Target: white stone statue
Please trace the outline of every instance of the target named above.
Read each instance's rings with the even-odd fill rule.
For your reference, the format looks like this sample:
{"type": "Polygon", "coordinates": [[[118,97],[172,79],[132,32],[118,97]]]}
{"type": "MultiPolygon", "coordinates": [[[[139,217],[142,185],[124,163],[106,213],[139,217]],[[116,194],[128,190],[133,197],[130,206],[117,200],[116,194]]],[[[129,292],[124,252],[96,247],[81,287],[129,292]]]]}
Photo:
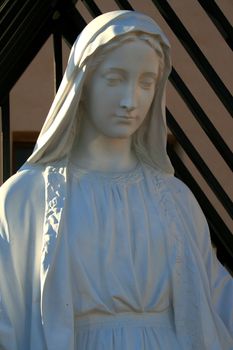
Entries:
{"type": "Polygon", "coordinates": [[[204,215],[189,189],[173,175],[173,169],[166,152],[165,88],[171,66],[168,39],[152,19],[140,13],[128,11],[115,11],[99,16],[89,23],[74,43],[63,79],[37,142],[34,152],[19,172],[8,180],[1,188],[0,221],[0,350],[165,350],[233,350],[233,279],[218,261],[211,247],[208,228],[204,215]]]}

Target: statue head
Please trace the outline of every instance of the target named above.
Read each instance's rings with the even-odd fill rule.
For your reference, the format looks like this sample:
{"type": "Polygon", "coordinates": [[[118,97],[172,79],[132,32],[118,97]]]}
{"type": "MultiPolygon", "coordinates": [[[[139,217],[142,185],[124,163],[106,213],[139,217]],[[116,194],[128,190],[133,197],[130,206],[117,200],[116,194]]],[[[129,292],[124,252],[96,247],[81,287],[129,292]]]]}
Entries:
{"type": "Polygon", "coordinates": [[[143,154],[143,159],[148,158],[148,161],[152,163],[147,153],[146,146],[144,143],[150,115],[149,111],[156,92],[157,87],[163,75],[164,63],[164,54],[160,42],[154,37],[148,34],[135,31],[118,36],[99,48],[86,63],[87,76],[84,82],[82,93],[77,113],[77,139],[84,132],[84,128],[95,134],[101,134],[113,138],[131,138],[133,148],[139,159],[143,154]]]}
{"type": "MultiPolygon", "coordinates": [[[[171,174],[173,170],[166,152],[167,129],[165,115],[165,87],[171,67],[170,58],[170,48],[168,40],[156,23],[149,17],[143,14],[132,11],[113,11],[97,17],[87,25],[78,37],[71,50],[66,71],[61,84],[40,134],[34,151],[28,162],[33,163],[37,162],[44,163],[52,162],[68,155],[71,149],[74,140],[78,135],[87,114],[93,116],[93,92],[97,77],[100,77],[101,72],[105,74],[110,66],[114,66],[112,71],[122,74],[107,75],[105,82],[111,85],[106,92],[134,88],[134,92],[128,93],[125,99],[118,96],[118,106],[114,110],[117,116],[124,118],[116,128],[110,128],[113,133],[119,131],[119,126],[123,130],[128,130],[128,134],[123,133],[122,137],[128,136],[132,138],[132,144],[137,155],[142,161],[171,174]],[[127,118],[135,116],[132,111],[136,107],[131,105],[133,97],[140,106],[140,114],[136,124],[127,118]],[[132,82],[137,80],[137,84],[132,87],[132,82]],[[122,89],[116,89],[122,84],[122,89]],[[126,79],[127,74],[130,79],[126,79]],[[127,56],[128,60],[123,57],[127,56]]],[[[98,104],[95,99],[95,108],[105,104],[109,107],[109,100],[103,96],[95,95],[99,100],[101,96],[102,102],[98,104]]],[[[114,105],[114,98],[110,102],[114,105]]]]}

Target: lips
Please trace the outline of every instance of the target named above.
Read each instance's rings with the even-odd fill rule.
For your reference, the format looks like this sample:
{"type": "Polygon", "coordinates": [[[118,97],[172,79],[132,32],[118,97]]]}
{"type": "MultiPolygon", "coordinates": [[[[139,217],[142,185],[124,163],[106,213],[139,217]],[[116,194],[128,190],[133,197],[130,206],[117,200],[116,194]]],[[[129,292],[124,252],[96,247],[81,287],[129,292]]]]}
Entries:
{"type": "Polygon", "coordinates": [[[135,119],[135,116],[127,115],[116,115],[117,119],[118,118],[129,120],[135,119]]]}
{"type": "Polygon", "coordinates": [[[127,116],[117,116],[116,118],[116,122],[120,124],[130,125],[135,121],[135,117],[127,116]]]}

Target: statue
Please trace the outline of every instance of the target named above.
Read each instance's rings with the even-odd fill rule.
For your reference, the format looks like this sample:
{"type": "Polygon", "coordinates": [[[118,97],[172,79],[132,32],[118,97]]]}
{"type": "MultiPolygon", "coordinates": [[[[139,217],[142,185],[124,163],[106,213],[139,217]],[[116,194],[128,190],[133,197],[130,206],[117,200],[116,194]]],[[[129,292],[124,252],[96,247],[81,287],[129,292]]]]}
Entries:
{"type": "Polygon", "coordinates": [[[43,127],[32,155],[18,173],[9,179],[1,188],[0,249],[0,348],[6,350],[87,350],[184,349],[233,350],[233,280],[217,259],[211,247],[208,228],[204,215],[190,190],[180,181],[173,176],[173,169],[166,152],[165,88],[171,67],[169,42],[162,31],[152,19],[140,13],[128,11],[115,11],[99,16],[89,23],[74,43],[63,79],[43,127]]]}

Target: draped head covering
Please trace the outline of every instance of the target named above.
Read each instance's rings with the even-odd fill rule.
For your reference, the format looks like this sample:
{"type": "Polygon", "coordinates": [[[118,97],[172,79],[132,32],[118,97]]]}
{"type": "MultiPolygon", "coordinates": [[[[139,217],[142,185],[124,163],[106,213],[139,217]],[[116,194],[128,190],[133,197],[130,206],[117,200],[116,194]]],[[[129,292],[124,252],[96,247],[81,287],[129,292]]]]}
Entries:
{"type": "Polygon", "coordinates": [[[69,155],[74,139],[78,115],[78,107],[81,99],[82,89],[88,69],[88,62],[96,52],[96,50],[106,45],[112,40],[125,34],[134,33],[144,33],[155,38],[159,42],[163,52],[164,60],[164,67],[149,113],[145,143],[147,152],[155,167],[167,173],[173,173],[173,168],[166,151],[167,135],[167,131],[165,111],[165,91],[166,85],[171,68],[170,55],[170,45],[165,35],[153,19],[143,14],[132,11],[124,11],[119,10],[106,13],[99,16],[92,20],[83,30],[77,38],[73,46],[68,60],[68,64],[60,86],[48,114],[37,141],[36,145],[32,154],[28,159],[26,163],[49,163],[61,159],[69,155]]]}

